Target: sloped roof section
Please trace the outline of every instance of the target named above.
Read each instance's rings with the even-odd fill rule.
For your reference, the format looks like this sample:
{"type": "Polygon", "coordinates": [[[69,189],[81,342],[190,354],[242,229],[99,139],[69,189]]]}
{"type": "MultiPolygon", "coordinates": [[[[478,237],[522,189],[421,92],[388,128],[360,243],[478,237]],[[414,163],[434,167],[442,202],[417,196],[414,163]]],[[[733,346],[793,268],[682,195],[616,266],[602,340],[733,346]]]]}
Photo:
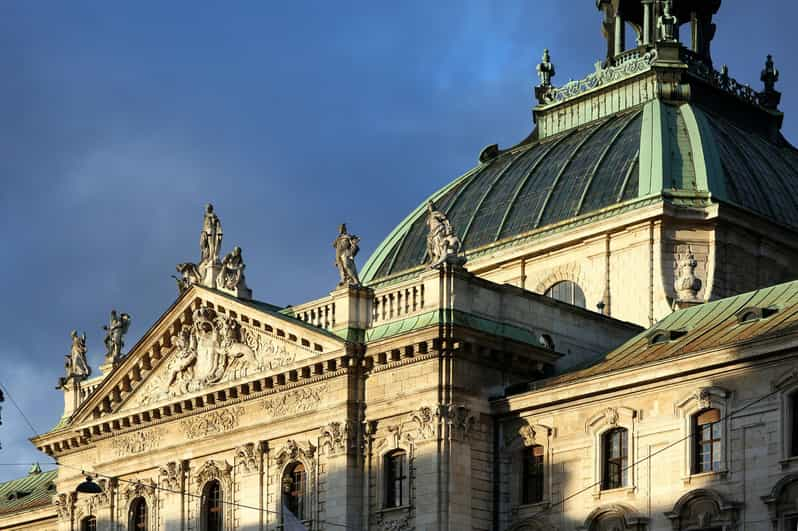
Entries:
{"type": "Polygon", "coordinates": [[[798,280],[715,301],[672,313],[652,328],[636,336],[589,367],[557,376],[534,384],[538,389],[661,361],[710,349],[726,347],[769,336],[798,328],[798,280]],[[754,314],[750,320],[744,320],[742,316],[750,312],[754,314]],[[663,339],[659,342],[653,339],[659,335],[663,339]],[[756,316],[756,310],[760,310],[760,316],[756,316]]]}
{"type": "Polygon", "coordinates": [[[57,470],[42,472],[34,465],[33,471],[25,477],[8,481],[0,484],[0,514],[8,514],[50,504],[55,491],[53,485],[57,475],[57,470]]]}
{"type": "MultiPolygon", "coordinates": [[[[637,196],[637,177],[642,110],[638,108],[538,142],[522,144],[482,164],[435,196],[436,206],[447,214],[466,249],[473,249],[505,239],[637,196]]],[[[424,210],[420,207],[398,238],[389,238],[375,255],[379,260],[372,259],[364,268],[364,280],[382,277],[417,266],[424,262],[426,249],[426,230],[424,210]]]]}

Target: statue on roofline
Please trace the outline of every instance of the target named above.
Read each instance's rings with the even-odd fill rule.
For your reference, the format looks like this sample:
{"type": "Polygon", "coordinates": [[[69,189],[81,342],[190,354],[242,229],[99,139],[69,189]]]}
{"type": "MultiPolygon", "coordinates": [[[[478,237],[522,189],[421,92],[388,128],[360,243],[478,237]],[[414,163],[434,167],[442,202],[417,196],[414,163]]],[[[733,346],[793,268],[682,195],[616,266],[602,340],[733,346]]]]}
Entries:
{"type": "Polygon", "coordinates": [[[124,345],[123,337],[127,332],[130,325],[130,316],[125,313],[117,314],[116,310],[112,310],[108,325],[102,326],[106,333],[104,343],[106,347],[106,361],[114,364],[121,358],[124,345]]]}
{"type": "Polygon", "coordinates": [[[464,257],[459,257],[459,255],[462,245],[460,240],[455,233],[447,216],[442,212],[437,210],[433,202],[429,201],[427,207],[428,214],[427,223],[428,230],[427,243],[427,254],[430,262],[427,269],[431,269],[450,259],[457,258],[460,266],[465,262],[464,257]]]}
{"type": "Polygon", "coordinates": [[[222,261],[221,266],[221,270],[216,280],[217,288],[220,289],[234,290],[241,286],[245,286],[245,278],[243,273],[245,266],[243,260],[241,248],[236,245],[232,252],[226,255],[222,261]]]}
{"type": "Polygon", "coordinates": [[[87,349],[86,346],[86,334],[78,335],[77,330],[72,330],[70,335],[72,340],[69,354],[65,356],[65,362],[66,376],[59,379],[57,388],[63,388],[69,379],[85,380],[92,373],[86,358],[87,349]]]}
{"type": "Polygon", "coordinates": [[[339,272],[340,277],[339,288],[346,286],[359,287],[361,284],[358,275],[356,265],[354,259],[359,250],[359,237],[348,233],[345,223],[339,226],[339,236],[334,240],[333,245],[335,249],[335,265],[339,272]]]}
{"type": "Polygon", "coordinates": [[[200,266],[214,265],[219,263],[219,253],[221,246],[223,234],[220,220],[214,212],[213,205],[209,203],[206,206],[200,238],[200,247],[201,253],[200,266]]]}

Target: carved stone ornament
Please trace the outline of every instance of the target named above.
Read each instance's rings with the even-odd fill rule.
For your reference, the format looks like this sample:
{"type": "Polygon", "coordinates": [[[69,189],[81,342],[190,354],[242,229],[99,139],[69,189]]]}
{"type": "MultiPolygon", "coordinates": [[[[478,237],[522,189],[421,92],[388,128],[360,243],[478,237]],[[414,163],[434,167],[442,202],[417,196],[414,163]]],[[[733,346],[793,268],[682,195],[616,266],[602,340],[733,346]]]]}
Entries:
{"type": "Polygon", "coordinates": [[[73,509],[73,503],[76,495],[73,493],[59,493],[54,497],[53,502],[59,520],[69,520],[71,517],[73,509]]]}
{"type": "Polygon", "coordinates": [[[619,420],[619,416],[617,410],[609,406],[605,411],[604,416],[605,414],[605,419],[607,424],[611,426],[616,426],[619,420]]]}
{"type": "Polygon", "coordinates": [[[118,314],[116,310],[112,310],[110,316],[108,325],[102,326],[106,333],[104,340],[106,350],[105,359],[106,363],[116,364],[122,356],[122,350],[124,346],[124,336],[127,332],[129,328],[131,319],[129,314],[125,313],[118,314]]]}
{"type": "Polygon", "coordinates": [[[441,412],[450,427],[452,439],[465,440],[469,437],[472,428],[476,425],[476,420],[467,407],[460,405],[450,405],[446,406],[441,406],[441,412]]]}
{"type": "Polygon", "coordinates": [[[348,450],[356,448],[357,440],[356,431],[354,422],[350,421],[344,422],[333,422],[321,428],[319,438],[320,451],[329,455],[336,455],[344,453],[348,450]]]}
{"type": "Polygon", "coordinates": [[[440,418],[440,414],[437,408],[427,407],[422,407],[410,414],[410,420],[416,424],[416,429],[412,432],[407,433],[409,440],[425,440],[434,438],[436,435],[438,422],[440,418]]]}
{"type": "Polygon", "coordinates": [[[693,394],[693,397],[696,401],[701,409],[705,409],[711,407],[711,396],[708,390],[704,388],[696,390],[693,394]]]}
{"type": "Polygon", "coordinates": [[[256,451],[256,446],[254,443],[250,443],[237,448],[235,454],[236,466],[240,467],[241,470],[246,473],[253,473],[258,471],[258,457],[256,451]]]}
{"type": "Polygon", "coordinates": [[[184,471],[182,462],[176,461],[167,463],[165,466],[160,467],[159,472],[159,479],[161,486],[172,491],[180,491],[182,476],[184,471]]]}
{"type": "Polygon", "coordinates": [[[524,446],[529,447],[535,445],[536,441],[536,433],[532,426],[525,423],[518,429],[518,433],[523,441],[524,446]]]}
{"type": "Polygon", "coordinates": [[[165,363],[164,370],[149,380],[141,394],[141,405],[145,405],[196,391],[210,385],[242,378],[254,373],[277,369],[294,362],[298,352],[288,350],[285,342],[267,335],[248,325],[243,325],[231,317],[218,314],[206,306],[193,311],[191,324],[183,325],[172,339],[174,350],[165,363]]]}
{"type": "Polygon", "coordinates": [[[237,297],[246,298],[251,298],[251,291],[246,285],[244,273],[245,266],[243,259],[241,248],[236,245],[232,252],[226,255],[222,261],[220,270],[216,278],[216,288],[230,293],[237,297]]]}
{"type": "Polygon", "coordinates": [[[60,378],[57,388],[63,388],[68,381],[73,380],[81,381],[87,379],[91,373],[91,369],[88,364],[86,357],[87,350],[86,343],[86,334],[79,335],[76,330],[71,330],[71,346],[69,355],[65,355],[65,363],[66,375],[64,378],[60,378]]]}
{"type": "Polygon", "coordinates": [[[140,496],[145,497],[152,498],[156,489],[156,485],[154,481],[150,479],[142,481],[126,481],[121,489],[123,498],[126,502],[140,496]]]}
{"type": "Polygon", "coordinates": [[[689,246],[687,252],[682,254],[677,254],[676,267],[676,275],[674,283],[674,287],[679,300],[695,300],[702,286],[702,282],[697,276],[695,272],[698,262],[689,246]]]}
{"type": "Polygon", "coordinates": [[[194,482],[197,490],[201,490],[202,486],[209,481],[216,479],[225,484],[229,482],[230,480],[233,468],[230,464],[225,461],[207,460],[202,466],[194,475],[194,482]]]}
{"type": "Polygon", "coordinates": [[[274,397],[265,399],[262,404],[264,409],[268,416],[273,417],[281,417],[303,413],[314,410],[318,407],[322,397],[326,391],[327,387],[325,384],[320,386],[311,388],[303,388],[291,390],[274,397]]]}
{"type": "Polygon", "coordinates": [[[359,245],[360,238],[347,232],[346,224],[342,224],[339,228],[339,235],[333,242],[333,246],[335,250],[335,265],[339,271],[340,281],[338,284],[338,288],[346,286],[358,287],[361,285],[354,259],[359,250],[359,245]]]}
{"type": "Polygon", "coordinates": [[[142,453],[158,448],[162,437],[161,431],[156,429],[151,430],[146,430],[120,435],[111,439],[111,445],[117,457],[142,453]]]}
{"type": "Polygon", "coordinates": [[[411,514],[405,514],[397,518],[392,518],[384,513],[380,513],[377,518],[377,529],[380,531],[411,531],[413,528],[410,523],[411,514]]]}
{"type": "Polygon", "coordinates": [[[442,212],[437,210],[433,202],[429,201],[427,207],[428,214],[427,221],[428,234],[427,239],[427,255],[429,262],[428,269],[434,268],[442,264],[447,261],[452,261],[459,265],[465,264],[465,257],[459,256],[462,246],[460,239],[455,233],[447,216],[442,212]]]}
{"type": "Polygon", "coordinates": [[[288,462],[302,458],[309,461],[313,460],[316,453],[316,447],[309,441],[304,445],[290,438],[283,447],[276,453],[274,458],[277,465],[281,467],[288,462]]]}
{"type": "Polygon", "coordinates": [[[244,411],[244,407],[232,407],[185,419],[180,422],[180,425],[186,438],[190,440],[201,438],[230,431],[238,426],[240,417],[244,411]]]}

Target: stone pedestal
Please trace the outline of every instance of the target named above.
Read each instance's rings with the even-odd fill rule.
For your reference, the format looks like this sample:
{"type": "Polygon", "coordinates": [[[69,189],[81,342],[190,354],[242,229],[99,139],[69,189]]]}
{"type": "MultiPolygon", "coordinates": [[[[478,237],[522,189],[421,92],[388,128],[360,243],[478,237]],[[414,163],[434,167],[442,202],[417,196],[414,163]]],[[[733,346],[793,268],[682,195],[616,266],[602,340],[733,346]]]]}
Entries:
{"type": "Polygon", "coordinates": [[[335,306],[335,328],[333,332],[348,339],[356,340],[356,337],[350,337],[368,328],[369,324],[373,294],[373,290],[360,286],[344,286],[330,293],[331,297],[335,306]]]}
{"type": "Polygon", "coordinates": [[[222,268],[221,264],[217,263],[213,264],[200,264],[201,284],[206,287],[216,289],[216,280],[222,268]]]}

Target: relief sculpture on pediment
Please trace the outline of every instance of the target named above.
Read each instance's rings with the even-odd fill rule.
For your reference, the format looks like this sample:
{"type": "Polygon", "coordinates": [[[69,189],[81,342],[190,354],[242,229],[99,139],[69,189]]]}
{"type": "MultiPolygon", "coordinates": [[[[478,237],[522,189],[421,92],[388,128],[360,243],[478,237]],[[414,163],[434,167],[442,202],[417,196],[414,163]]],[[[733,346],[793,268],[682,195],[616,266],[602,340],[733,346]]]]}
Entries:
{"type": "Polygon", "coordinates": [[[272,338],[252,327],[240,323],[232,317],[216,313],[212,308],[202,307],[193,311],[191,324],[183,324],[172,339],[173,353],[165,362],[164,370],[155,375],[141,393],[139,404],[146,405],[196,391],[208,386],[227,381],[236,380],[258,372],[273,370],[294,362],[298,352],[288,350],[281,339],[272,338]]]}

